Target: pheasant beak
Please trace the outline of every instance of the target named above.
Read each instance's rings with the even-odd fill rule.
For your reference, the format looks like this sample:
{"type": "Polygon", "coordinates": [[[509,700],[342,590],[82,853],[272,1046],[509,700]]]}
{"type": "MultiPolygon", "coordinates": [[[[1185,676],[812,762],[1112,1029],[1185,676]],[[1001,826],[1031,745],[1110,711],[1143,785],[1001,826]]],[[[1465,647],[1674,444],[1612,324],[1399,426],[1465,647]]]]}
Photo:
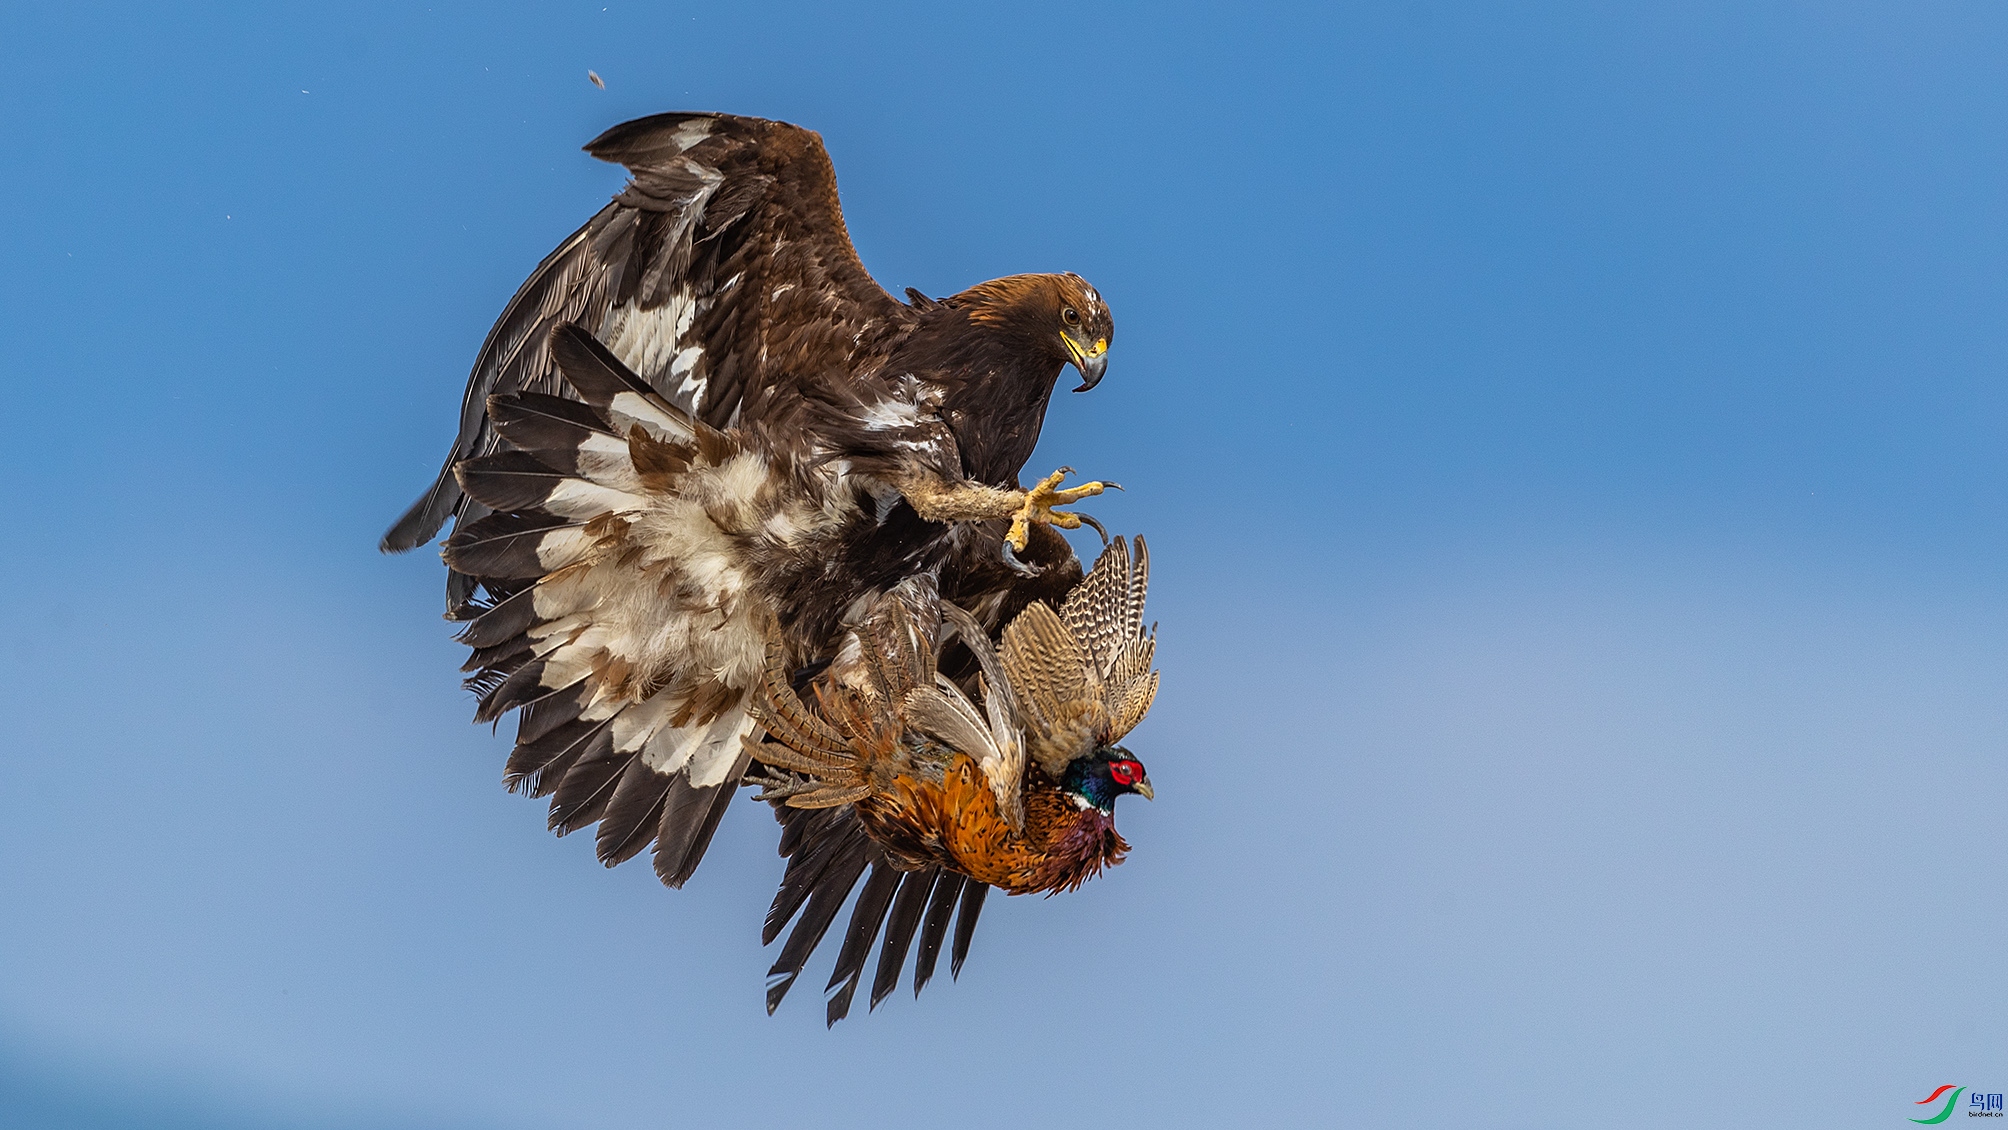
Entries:
{"type": "Polygon", "coordinates": [[[1136,783],[1133,787],[1134,792],[1142,796],[1147,800],[1154,800],[1154,792],[1147,775],[1136,783]]]}
{"type": "Polygon", "coordinates": [[[1073,364],[1082,375],[1084,382],[1073,391],[1082,392],[1090,390],[1098,384],[1106,371],[1107,363],[1108,339],[1104,337],[1097,340],[1090,345],[1084,345],[1069,335],[1062,333],[1062,339],[1073,364]]]}

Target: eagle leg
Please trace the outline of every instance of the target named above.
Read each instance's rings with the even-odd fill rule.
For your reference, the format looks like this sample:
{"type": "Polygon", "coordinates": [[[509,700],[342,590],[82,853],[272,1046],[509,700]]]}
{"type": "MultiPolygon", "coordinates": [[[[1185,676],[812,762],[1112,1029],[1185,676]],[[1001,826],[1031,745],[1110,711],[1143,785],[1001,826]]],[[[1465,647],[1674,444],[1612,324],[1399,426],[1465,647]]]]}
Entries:
{"type": "Polygon", "coordinates": [[[1028,543],[1030,525],[1034,523],[1048,524],[1065,529],[1079,529],[1083,523],[1083,515],[1054,510],[1058,506],[1071,504],[1083,498],[1100,495],[1107,489],[1122,490],[1121,485],[1111,482],[1093,481],[1071,488],[1059,489],[1059,483],[1075,469],[1062,466],[1025,493],[1024,501],[1013,516],[1005,540],[1009,549],[1022,552],[1028,543]]]}

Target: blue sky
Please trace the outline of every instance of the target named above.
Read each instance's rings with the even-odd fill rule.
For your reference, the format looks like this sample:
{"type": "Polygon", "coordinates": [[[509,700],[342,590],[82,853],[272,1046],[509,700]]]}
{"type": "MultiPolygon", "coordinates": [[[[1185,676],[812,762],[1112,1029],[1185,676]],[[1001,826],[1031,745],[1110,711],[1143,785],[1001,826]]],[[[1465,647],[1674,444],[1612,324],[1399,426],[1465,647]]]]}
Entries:
{"type": "Polygon", "coordinates": [[[23,7],[0,16],[0,310],[13,508],[0,691],[9,719],[0,855],[0,1123],[38,1127],[466,1127],[1019,1124],[1059,1112],[1105,1125],[1898,1126],[1938,1084],[2008,1089],[2008,833],[2008,396],[2007,19],[1996,5],[1454,5],[1389,7],[780,5],[23,7]],[[812,990],[764,1017],[758,923],[780,869],[770,817],[745,803],[684,892],[544,832],[542,807],[500,789],[505,740],[470,725],[431,554],[380,558],[374,541],[437,468],[475,347],[523,275],[621,183],[577,148],[610,123],[669,108],[783,117],[823,132],[862,257],[885,285],[942,293],[1016,270],[1078,270],[1106,295],[1119,323],[1108,380],[1055,403],[1032,471],[1066,462],[1131,488],[1093,512],[1153,542],[1165,690],[1137,740],[1160,797],[1122,810],[1132,861],[1070,897],[992,902],[964,977],[825,1031],[812,990]]]}

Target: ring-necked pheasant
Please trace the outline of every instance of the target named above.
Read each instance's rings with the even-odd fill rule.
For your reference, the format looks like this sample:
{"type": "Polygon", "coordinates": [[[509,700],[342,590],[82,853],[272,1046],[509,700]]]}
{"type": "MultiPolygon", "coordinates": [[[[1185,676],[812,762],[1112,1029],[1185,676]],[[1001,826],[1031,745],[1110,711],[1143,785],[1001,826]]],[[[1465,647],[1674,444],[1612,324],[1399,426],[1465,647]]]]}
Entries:
{"type": "Polygon", "coordinates": [[[780,647],[773,647],[754,713],[771,740],[747,743],[750,755],[769,771],[760,778],[786,829],[782,849],[791,861],[768,918],[767,941],[802,912],[770,975],[769,1010],[779,1004],[866,866],[870,867],[830,981],[829,1023],[846,1015],[873,940],[884,931],[870,1003],[875,1007],[893,987],[917,932],[923,944],[914,968],[916,994],[931,975],[955,903],[961,906],[951,966],[958,969],[989,886],[1015,894],[1072,890],[1124,856],[1129,847],[1113,826],[1113,802],[1125,793],[1153,796],[1143,765],[1118,742],[1143,718],[1155,695],[1154,636],[1141,628],[1149,560],[1141,537],[1134,556],[1118,537],[1056,611],[1041,601],[1031,604],[1007,626],[997,647],[966,613],[941,600],[928,577],[912,578],[879,600],[833,661],[808,681],[806,701],[780,647]],[[955,659],[975,669],[965,681],[943,675],[941,661],[955,659]]]}

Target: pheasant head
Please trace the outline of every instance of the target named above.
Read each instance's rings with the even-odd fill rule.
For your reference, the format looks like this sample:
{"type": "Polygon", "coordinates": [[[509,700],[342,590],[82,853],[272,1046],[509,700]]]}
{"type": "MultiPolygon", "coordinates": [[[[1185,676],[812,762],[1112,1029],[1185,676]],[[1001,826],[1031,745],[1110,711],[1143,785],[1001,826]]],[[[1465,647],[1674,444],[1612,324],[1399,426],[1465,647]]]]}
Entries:
{"type": "Polygon", "coordinates": [[[1115,800],[1120,795],[1134,793],[1151,800],[1154,795],[1148,776],[1142,764],[1127,750],[1120,746],[1102,746],[1069,763],[1058,785],[1081,809],[1093,808],[1106,815],[1112,813],[1115,800]]]}

